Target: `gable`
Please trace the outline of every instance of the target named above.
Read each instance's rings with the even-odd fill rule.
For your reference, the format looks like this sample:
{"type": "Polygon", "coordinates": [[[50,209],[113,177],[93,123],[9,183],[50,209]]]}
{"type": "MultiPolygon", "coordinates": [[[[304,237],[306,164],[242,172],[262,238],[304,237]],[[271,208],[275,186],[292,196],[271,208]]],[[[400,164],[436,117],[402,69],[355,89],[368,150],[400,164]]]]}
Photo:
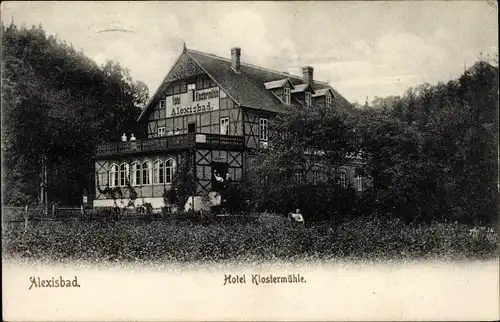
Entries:
{"type": "Polygon", "coordinates": [[[182,53],[181,55],[170,71],[167,75],[165,82],[170,82],[187,78],[201,74],[205,74],[204,73],[203,69],[190,57],[185,53],[182,53]]]}
{"type": "Polygon", "coordinates": [[[216,85],[199,65],[185,52],[183,52],[166,76],[149,102],[146,107],[142,112],[138,119],[139,122],[152,112],[160,103],[161,100],[164,100],[166,95],[181,94],[187,92],[187,84],[190,79],[197,84],[197,88],[204,89],[211,87],[215,87],[216,85]],[[207,82],[211,82],[208,87],[207,82]],[[200,84],[200,79],[203,82],[200,84]]]}

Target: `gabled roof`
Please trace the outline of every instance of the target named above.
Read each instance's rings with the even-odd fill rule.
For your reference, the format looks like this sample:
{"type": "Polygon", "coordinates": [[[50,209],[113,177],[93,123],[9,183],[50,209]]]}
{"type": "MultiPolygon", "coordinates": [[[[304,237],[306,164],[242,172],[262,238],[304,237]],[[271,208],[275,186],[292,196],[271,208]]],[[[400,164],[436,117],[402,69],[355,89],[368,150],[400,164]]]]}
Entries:
{"type": "Polygon", "coordinates": [[[284,86],[284,85],[288,83],[292,89],[294,87],[290,80],[287,78],[279,80],[273,81],[272,81],[264,83],[265,86],[267,90],[271,89],[280,88],[284,86]]]}
{"type": "Polygon", "coordinates": [[[326,94],[326,93],[330,92],[330,94],[334,97],[336,96],[330,88],[323,88],[325,89],[320,89],[315,91],[315,92],[312,96],[312,97],[316,97],[325,96],[326,94]]]}
{"type": "Polygon", "coordinates": [[[301,92],[305,92],[306,90],[310,90],[311,93],[315,93],[314,89],[313,88],[310,84],[299,84],[295,86],[291,91],[292,94],[301,92]]]}
{"type": "MultiPolygon", "coordinates": [[[[244,63],[240,63],[240,73],[236,73],[231,67],[231,60],[213,55],[185,48],[178,60],[185,54],[191,59],[216,83],[225,91],[228,96],[241,106],[273,112],[283,112],[287,109],[277,97],[266,87],[288,81],[294,88],[303,90],[309,86],[309,84],[303,84],[302,77],[244,63]]],[[[314,81],[311,89],[313,93],[318,90],[325,89],[329,89],[333,94],[336,105],[343,109],[349,109],[353,106],[328,84],[323,82],[314,81]]],[[[168,85],[166,81],[168,78],[168,73],[164,80],[151,99],[139,117],[139,122],[158,101],[158,96],[162,95],[168,85]]],[[[292,93],[297,91],[292,90],[292,93]]]]}

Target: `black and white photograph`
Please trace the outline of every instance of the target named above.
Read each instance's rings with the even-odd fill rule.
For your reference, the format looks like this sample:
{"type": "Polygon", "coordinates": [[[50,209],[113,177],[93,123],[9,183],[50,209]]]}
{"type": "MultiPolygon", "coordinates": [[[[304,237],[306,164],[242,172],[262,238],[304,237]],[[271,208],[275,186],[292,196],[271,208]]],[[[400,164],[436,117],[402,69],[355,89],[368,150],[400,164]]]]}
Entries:
{"type": "Polygon", "coordinates": [[[499,207],[499,143],[498,2],[490,1],[6,1],[1,3],[2,289],[3,319],[10,321],[147,321],[448,320],[498,320],[500,316],[498,231],[499,207]]]}

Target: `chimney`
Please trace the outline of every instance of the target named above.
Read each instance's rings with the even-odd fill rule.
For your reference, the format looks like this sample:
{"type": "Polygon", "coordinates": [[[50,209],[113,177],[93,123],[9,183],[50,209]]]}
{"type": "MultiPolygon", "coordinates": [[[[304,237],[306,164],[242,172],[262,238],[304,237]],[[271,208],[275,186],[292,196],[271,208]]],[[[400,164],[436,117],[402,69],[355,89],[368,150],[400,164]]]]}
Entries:
{"type": "Polygon", "coordinates": [[[241,48],[237,47],[235,47],[231,49],[231,67],[236,73],[240,73],[240,64],[241,48]]]}
{"type": "Polygon", "coordinates": [[[307,66],[302,68],[303,76],[303,83],[313,85],[313,67],[309,66],[307,66]]]}

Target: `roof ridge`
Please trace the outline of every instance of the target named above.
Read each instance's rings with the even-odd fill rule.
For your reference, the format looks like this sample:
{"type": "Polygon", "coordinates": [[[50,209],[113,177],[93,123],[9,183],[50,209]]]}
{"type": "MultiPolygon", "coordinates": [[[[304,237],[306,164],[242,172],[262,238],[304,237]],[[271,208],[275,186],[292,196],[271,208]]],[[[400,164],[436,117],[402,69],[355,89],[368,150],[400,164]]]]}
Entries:
{"type": "MultiPolygon", "coordinates": [[[[256,65],[248,63],[240,62],[240,64],[245,66],[259,69],[279,74],[284,76],[288,78],[289,77],[294,77],[298,79],[302,79],[302,77],[297,75],[294,75],[289,73],[283,72],[273,69],[256,65]]],[[[226,61],[227,62],[231,62],[231,59],[226,58],[213,54],[203,52],[191,49],[187,49],[187,51],[190,51],[207,56],[226,61]]],[[[319,83],[319,84],[331,86],[328,82],[313,80],[313,82],[319,83]]]]}

